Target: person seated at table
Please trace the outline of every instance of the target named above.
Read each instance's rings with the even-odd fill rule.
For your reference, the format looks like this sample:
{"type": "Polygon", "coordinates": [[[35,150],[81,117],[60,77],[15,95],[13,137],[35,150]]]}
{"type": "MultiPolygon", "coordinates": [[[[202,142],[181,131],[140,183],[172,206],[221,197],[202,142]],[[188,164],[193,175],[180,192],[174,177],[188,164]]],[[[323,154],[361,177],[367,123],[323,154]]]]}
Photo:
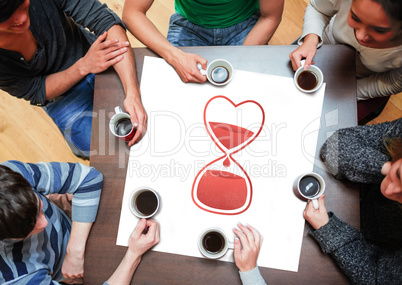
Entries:
{"type": "Polygon", "coordinates": [[[151,21],[147,18],[146,13],[154,2],[153,0],[127,0],[123,7],[122,18],[130,32],[145,45],[166,60],[169,64],[173,66],[183,82],[194,82],[201,83],[206,81],[206,76],[201,74],[197,67],[198,62],[206,70],[207,60],[197,54],[185,53],[176,47],[180,46],[257,45],[265,45],[270,40],[281,21],[284,4],[284,0],[249,0],[211,1],[203,0],[199,1],[175,0],[175,12],[170,19],[169,28],[167,39],[161,34],[151,21]]]}
{"type": "MultiPolygon", "coordinates": [[[[40,163],[34,164],[15,161],[9,161],[0,164],[0,216],[0,262],[1,266],[0,279],[0,284],[57,284],[62,281],[68,284],[82,283],[85,247],[89,233],[97,213],[103,180],[101,173],[95,169],[78,163],[40,163]],[[69,193],[73,195],[72,206],[72,220],[57,206],[47,199],[46,195],[54,193],[69,193]]],[[[111,284],[124,284],[113,281],[131,275],[139,262],[143,253],[159,241],[159,228],[157,222],[141,220],[131,235],[127,252],[121,264],[109,280],[111,284]],[[140,234],[148,225],[149,229],[146,235],[140,234]]]]}
{"type": "Polygon", "coordinates": [[[357,54],[356,63],[358,110],[359,122],[378,108],[381,104],[385,105],[390,95],[396,94],[402,91],[402,1],[398,0],[311,0],[305,12],[303,28],[303,33],[298,41],[299,47],[289,55],[294,71],[301,66],[300,60],[305,58],[305,69],[311,65],[318,48],[323,44],[345,44],[355,49],[357,54]],[[372,100],[369,98],[377,98],[372,100]]]}
{"type": "Polygon", "coordinates": [[[353,284],[402,284],[402,138],[402,119],[377,125],[363,126],[339,130],[327,140],[321,151],[321,155],[331,173],[338,178],[346,178],[352,181],[362,183],[360,196],[361,226],[361,232],[337,218],[335,214],[326,210],[324,195],[318,199],[319,209],[315,209],[309,202],[303,215],[315,230],[309,232],[319,244],[324,252],[330,255],[353,284]]]}
{"type": "Polygon", "coordinates": [[[239,270],[240,277],[243,285],[266,285],[265,281],[262,277],[258,268],[257,263],[257,259],[259,254],[263,239],[260,233],[255,229],[249,225],[245,226],[239,223],[238,225],[239,229],[234,228],[233,231],[238,238],[235,238],[234,243],[234,255],[235,263],[239,270]]]}
{"type": "Polygon", "coordinates": [[[54,0],[0,0],[0,88],[10,95],[30,101],[32,105],[42,106],[58,127],[76,156],[89,158],[91,134],[94,87],[94,74],[101,72],[113,65],[121,80],[126,94],[123,106],[131,116],[133,123],[137,128],[137,133],[129,145],[140,139],[145,132],[147,117],[141,101],[135,70],[134,59],[123,23],[114,12],[96,0],[81,1],[77,0],[58,1],[54,0]]]}

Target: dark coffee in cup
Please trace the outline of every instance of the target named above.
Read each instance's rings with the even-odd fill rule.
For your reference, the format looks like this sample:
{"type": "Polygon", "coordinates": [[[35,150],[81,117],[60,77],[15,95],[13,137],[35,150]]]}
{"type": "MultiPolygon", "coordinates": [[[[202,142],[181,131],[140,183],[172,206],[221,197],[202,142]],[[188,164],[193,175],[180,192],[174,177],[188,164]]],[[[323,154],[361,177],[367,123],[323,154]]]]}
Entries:
{"type": "Polygon", "coordinates": [[[211,72],[211,79],[216,83],[220,84],[226,82],[229,78],[229,72],[227,68],[223,66],[216,66],[211,72]]]}
{"type": "Polygon", "coordinates": [[[302,89],[307,90],[311,90],[315,88],[317,86],[318,82],[318,78],[316,74],[315,73],[308,70],[305,70],[300,73],[297,78],[297,83],[302,89]]]}
{"type": "Polygon", "coordinates": [[[128,118],[123,118],[119,120],[118,120],[115,125],[115,133],[119,136],[125,136],[130,133],[133,127],[133,126],[130,119],[128,118]]]}
{"type": "Polygon", "coordinates": [[[214,231],[212,231],[205,234],[202,240],[202,245],[206,251],[212,254],[215,254],[221,252],[225,247],[225,240],[221,233],[214,231]]]}
{"type": "Polygon", "coordinates": [[[158,199],[156,195],[152,191],[146,190],[140,193],[139,193],[135,200],[135,207],[142,215],[147,216],[151,215],[152,214],[157,210],[158,206],[158,199]]]}
{"type": "Polygon", "coordinates": [[[312,198],[316,196],[320,191],[320,186],[321,188],[319,181],[314,177],[309,175],[302,178],[299,183],[299,187],[300,191],[305,197],[309,197],[312,198]]]}

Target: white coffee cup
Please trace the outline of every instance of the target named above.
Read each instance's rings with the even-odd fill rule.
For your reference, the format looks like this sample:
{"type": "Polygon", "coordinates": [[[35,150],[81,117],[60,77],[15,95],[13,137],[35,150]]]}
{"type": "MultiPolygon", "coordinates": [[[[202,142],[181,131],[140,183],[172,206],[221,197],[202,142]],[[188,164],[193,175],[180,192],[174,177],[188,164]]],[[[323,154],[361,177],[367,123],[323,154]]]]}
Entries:
{"type": "Polygon", "coordinates": [[[231,64],[227,60],[223,59],[215,59],[207,65],[207,69],[205,70],[202,69],[201,64],[198,63],[197,66],[200,71],[202,74],[207,76],[208,81],[217,86],[222,86],[228,84],[231,80],[233,78],[234,70],[231,64]]]}
{"type": "Polygon", "coordinates": [[[325,182],[323,178],[318,174],[314,172],[308,172],[301,175],[295,180],[294,187],[294,193],[300,198],[304,199],[311,200],[315,209],[319,209],[318,202],[318,198],[324,193],[325,189],[325,182]]]}
{"type": "Polygon", "coordinates": [[[160,202],[161,200],[159,195],[156,191],[151,188],[147,187],[140,187],[133,192],[130,197],[129,201],[129,205],[130,209],[134,215],[141,219],[142,218],[150,218],[154,216],[158,211],[160,207],[160,202]]]}
{"type": "Polygon", "coordinates": [[[198,247],[201,253],[206,257],[210,259],[218,259],[224,256],[228,250],[234,248],[234,243],[229,241],[225,234],[221,229],[217,228],[208,228],[201,233],[199,237],[198,243],[198,247]]]}
{"type": "Polygon", "coordinates": [[[133,138],[136,131],[136,128],[132,126],[130,115],[127,113],[123,112],[121,108],[119,106],[115,107],[115,113],[111,119],[109,125],[110,130],[113,134],[113,135],[126,142],[130,141],[133,138]],[[127,125],[126,126],[130,128],[129,130],[125,131],[123,132],[125,133],[118,133],[118,125],[122,122],[127,125]]]}
{"type": "Polygon", "coordinates": [[[322,72],[317,66],[313,65],[310,66],[309,69],[305,70],[304,67],[304,60],[302,60],[301,63],[301,67],[297,69],[297,70],[294,75],[294,83],[297,88],[301,91],[307,93],[311,93],[316,91],[322,86],[324,79],[324,77],[322,72]]]}

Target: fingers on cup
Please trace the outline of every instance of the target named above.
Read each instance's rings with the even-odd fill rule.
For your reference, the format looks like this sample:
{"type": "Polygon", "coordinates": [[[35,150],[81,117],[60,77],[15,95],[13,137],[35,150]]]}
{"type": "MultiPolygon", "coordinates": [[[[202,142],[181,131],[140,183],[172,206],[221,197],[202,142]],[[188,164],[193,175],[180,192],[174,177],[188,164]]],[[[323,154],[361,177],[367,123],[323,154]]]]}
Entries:
{"type": "Polygon", "coordinates": [[[122,140],[126,142],[131,141],[131,140],[134,136],[136,130],[132,124],[130,115],[127,113],[122,111],[122,110],[118,105],[115,109],[115,113],[112,117],[109,124],[109,128],[113,135],[122,140]]]}
{"type": "Polygon", "coordinates": [[[312,93],[318,90],[322,86],[324,79],[322,71],[318,67],[314,65],[305,64],[303,59],[301,63],[302,66],[297,69],[294,75],[294,83],[297,88],[301,91],[305,93],[312,93]]]}
{"type": "Polygon", "coordinates": [[[233,67],[229,61],[222,59],[215,59],[207,65],[205,72],[201,69],[202,74],[207,76],[208,81],[212,84],[216,86],[223,86],[229,83],[233,77],[234,71],[233,67]]]}
{"type": "MultiPolygon", "coordinates": [[[[317,173],[313,172],[308,172],[301,175],[295,180],[294,185],[294,191],[297,197],[303,200],[312,200],[317,199],[324,193],[325,189],[325,182],[323,178],[317,173]]],[[[310,201],[307,204],[312,204],[316,202],[310,203],[310,201]]]]}

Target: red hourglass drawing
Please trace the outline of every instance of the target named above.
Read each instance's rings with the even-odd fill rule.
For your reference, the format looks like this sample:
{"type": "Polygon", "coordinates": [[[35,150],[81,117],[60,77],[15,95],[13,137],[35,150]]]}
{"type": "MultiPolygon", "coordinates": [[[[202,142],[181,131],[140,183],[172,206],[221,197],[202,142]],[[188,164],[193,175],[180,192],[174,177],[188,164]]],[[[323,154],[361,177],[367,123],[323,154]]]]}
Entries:
{"type": "Polygon", "coordinates": [[[246,147],[258,136],[262,129],[265,118],[265,114],[263,109],[259,103],[249,100],[236,104],[226,97],[222,96],[215,96],[208,101],[204,109],[204,124],[209,135],[215,144],[224,155],[205,165],[198,173],[193,183],[192,192],[192,197],[193,201],[199,208],[212,213],[228,215],[232,215],[239,214],[247,210],[250,205],[252,198],[252,184],[248,175],[241,165],[233,158],[233,155],[246,147]]]}

